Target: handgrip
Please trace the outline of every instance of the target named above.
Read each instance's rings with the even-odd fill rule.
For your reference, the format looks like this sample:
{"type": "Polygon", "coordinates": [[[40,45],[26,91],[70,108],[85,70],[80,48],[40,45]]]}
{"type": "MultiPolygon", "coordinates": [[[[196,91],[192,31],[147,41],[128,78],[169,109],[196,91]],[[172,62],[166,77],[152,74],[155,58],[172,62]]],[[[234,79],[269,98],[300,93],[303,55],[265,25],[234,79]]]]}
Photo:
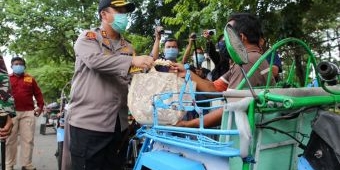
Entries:
{"type": "Polygon", "coordinates": [[[333,63],[327,61],[323,61],[318,64],[316,69],[317,71],[320,75],[323,80],[327,81],[329,85],[336,85],[337,82],[336,77],[337,76],[339,75],[339,69],[337,65],[333,63]]]}

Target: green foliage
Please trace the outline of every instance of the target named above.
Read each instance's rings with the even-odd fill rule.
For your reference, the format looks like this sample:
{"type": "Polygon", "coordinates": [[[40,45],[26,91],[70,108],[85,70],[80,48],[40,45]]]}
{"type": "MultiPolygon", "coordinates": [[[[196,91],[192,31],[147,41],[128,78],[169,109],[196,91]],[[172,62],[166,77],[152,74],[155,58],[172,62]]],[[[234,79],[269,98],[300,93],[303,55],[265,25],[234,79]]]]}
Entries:
{"type": "MultiPolygon", "coordinates": [[[[70,81],[70,77],[72,77],[73,71],[73,65],[60,65],[55,63],[51,63],[38,68],[32,69],[30,69],[30,65],[28,65],[28,70],[26,71],[30,74],[34,75],[34,77],[38,80],[39,80],[38,84],[41,89],[43,92],[44,97],[47,103],[50,102],[55,101],[60,95],[62,88],[66,83],[70,81]]],[[[29,61],[29,63],[33,61],[27,60],[29,61]]]]}
{"type": "MultiPolygon", "coordinates": [[[[132,22],[129,28],[129,32],[125,36],[134,46],[137,54],[149,54],[153,44],[154,27],[158,21],[165,29],[174,31],[173,36],[179,40],[180,48],[184,49],[190,33],[194,32],[198,34],[197,46],[204,46],[205,40],[200,36],[203,29],[216,29],[218,35],[222,34],[230,14],[236,12],[250,12],[258,15],[262,22],[264,33],[271,45],[282,38],[293,37],[302,39],[306,42],[320,55],[330,48],[319,42],[326,37],[326,30],[339,30],[340,1],[333,0],[329,1],[319,0],[206,0],[158,0],[152,1],[134,0],[137,10],[130,16],[132,22]]],[[[82,30],[97,27],[98,23],[97,1],[84,0],[78,1],[56,0],[52,1],[48,0],[2,0],[0,4],[0,31],[0,43],[8,48],[5,53],[24,57],[27,61],[29,72],[35,76],[45,95],[46,100],[58,99],[61,87],[71,79],[75,58],[73,47],[78,35],[82,30]]],[[[292,53],[286,56],[302,55],[292,53]]],[[[212,37],[216,42],[217,36],[212,37]]]]}
{"type": "MultiPolygon", "coordinates": [[[[176,16],[171,11],[172,8],[176,2],[168,3],[167,4],[163,3],[162,4],[162,0],[155,0],[149,1],[139,0],[135,0],[133,1],[138,8],[136,10],[131,16],[132,23],[129,29],[129,32],[136,34],[138,34],[144,36],[152,36],[154,33],[154,29],[156,25],[163,25],[165,24],[161,22],[162,17],[169,16],[176,16]]],[[[175,28],[174,31],[178,29],[177,28],[178,27],[172,27],[171,29],[175,28]]]]}
{"type": "Polygon", "coordinates": [[[136,53],[136,55],[149,55],[151,51],[152,47],[152,45],[153,41],[151,37],[142,36],[135,34],[126,34],[127,40],[131,41],[131,43],[135,49],[136,53]]]}
{"type": "Polygon", "coordinates": [[[89,28],[97,23],[95,12],[97,5],[95,2],[86,0],[81,2],[75,1],[58,0],[54,1],[45,0],[29,1],[6,0],[5,3],[1,3],[0,6],[3,7],[0,16],[1,23],[7,23],[1,25],[0,42],[7,46],[10,54],[23,57],[27,60],[28,70],[36,79],[38,83],[41,87],[46,100],[52,100],[60,95],[60,87],[70,80],[72,76],[75,57],[73,49],[73,45],[80,31],[89,28]]]}

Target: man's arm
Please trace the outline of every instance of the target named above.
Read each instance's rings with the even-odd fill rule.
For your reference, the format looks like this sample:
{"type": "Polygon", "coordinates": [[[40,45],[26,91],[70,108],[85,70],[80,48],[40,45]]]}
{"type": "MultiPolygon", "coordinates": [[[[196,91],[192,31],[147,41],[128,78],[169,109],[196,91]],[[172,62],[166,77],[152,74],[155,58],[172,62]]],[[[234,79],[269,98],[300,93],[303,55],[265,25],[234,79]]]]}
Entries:
{"type": "Polygon", "coordinates": [[[33,93],[35,98],[37,102],[37,106],[39,107],[39,110],[36,110],[39,115],[40,115],[43,110],[44,104],[43,96],[39,87],[34,78],[33,79],[33,83],[32,81],[33,89],[33,93]]]}
{"type": "MultiPolygon", "coordinates": [[[[119,76],[127,76],[132,62],[132,57],[128,56],[121,56],[119,52],[104,54],[100,45],[96,38],[92,39],[87,37],[86,34],[90,31],[84,31],[79,37],[75,44],[74,48],[77,59],[78,58],[89,68],[98,72],[110,75],[119,76]]],[[[76,65],[81,63],[77,62],[76,61],[76,65]]]]}
{"type": "Polygon", "coordinates": [[[196,74],[192,72],[191,73],[191,78],[196,84],[196,88],[198,91],[209,92],[216,92],[215,86],[213,82],[209,80],[205,79],[203,79],[199,76],[196,74]]]}
{"type": "Polygon", "coordinates": [[[160,26],[156,27],[155,32],[155,40],[152,51],[151,50],[151,55],[153,58],[153,60],[157,60],[159,56],[159,49],[161,36],[160,33],[160,29],[162,29],[162,27],[158,27],[160,26]]]}
{"type": "MultiPolygon", "coordinates": [[[[214,127],[220,125],[221,123],[223,112],[223,108],[219,108],[219,109],[214,110],[205,115],[204,116],[204,127],[214,127]]],[[[190,127],[195,128],[199,127],[199,118],[197,118],[187,121],[180,121],[175,125],[177,126],[186,127],[190,127]]]]}
{"type": "Polygon", "coordinates": [[[188,45],[187,46],[184,54],[182,60],[182,64],[184,64],[188,62],[188,58],[190,54],[192,43],[192,41],[195,41],[193,39],[189,37],[188,45]]]}
{"type": "Polygon", "coordinates": [[[149,56],[143,55],[145,56],[133,56],[135,57],[129,56],[121,55],[119,51],[112,53],[104,53],[103,50],[96,37],[92,38],[87,37],[86,34],[91,31],[85,31],[80,35],[75,44],[74,48],[77,59],[76,63],[76,67],[80,67],[81,64],[85,64],[86,67],[99,73],[109,75],[120,77],[128,76],[131,66],[135,66],[141,68],[150,68],[153,64],[153,59],[149,56]]]}
{"type": "MultiPolygon", "coordinates": [[[[206,79],[203,79],[196,74],[191,71],[190,72],[191,78],[196,84],[196,88],[198,91],[211,92],[216,92],[216,90],[213,82],[210,81],[206,79]]],[[[177,72],[178,76],[183,78],[184,76],[185,78],[186,70],[183,65],[184,64],[177,63],[173,63],[171,67],[171,72],[177,72]]]]}

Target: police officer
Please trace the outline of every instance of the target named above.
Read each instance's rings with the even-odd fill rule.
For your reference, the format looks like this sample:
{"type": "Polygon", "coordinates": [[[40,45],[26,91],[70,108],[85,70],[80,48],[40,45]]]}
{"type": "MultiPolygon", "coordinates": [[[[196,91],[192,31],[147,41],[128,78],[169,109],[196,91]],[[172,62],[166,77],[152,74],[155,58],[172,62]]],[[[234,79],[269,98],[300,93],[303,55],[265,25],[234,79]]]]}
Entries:
{"type": "Polygon", "coordinates": [[[72,170],[91,170],[98,169],[102,170],[111,169],[121,169],[124,162],[126,147],[121,144],[122,137],[127,133],[128,121],[128,112],[127,103],[128,85],[131,75],[129,71],[131,67],[138,67],[144,69],[148,69],[153,65],[153,61],[152,57],[146,56],[134,56],[134,52],[130,43],[125,40],[122,34],[125,30],[128,23],[127,14],[135,10],[135,4],[123,0],[100,0],[98,10],[101,22],[101,27],[93,30],[84,31],[79,37],[76,42],[74,48],[76,56],[75,71],[73,78],[71,90],[71,98],[69,106],[68,118],[70,138],[70,146],[72,170]]]}

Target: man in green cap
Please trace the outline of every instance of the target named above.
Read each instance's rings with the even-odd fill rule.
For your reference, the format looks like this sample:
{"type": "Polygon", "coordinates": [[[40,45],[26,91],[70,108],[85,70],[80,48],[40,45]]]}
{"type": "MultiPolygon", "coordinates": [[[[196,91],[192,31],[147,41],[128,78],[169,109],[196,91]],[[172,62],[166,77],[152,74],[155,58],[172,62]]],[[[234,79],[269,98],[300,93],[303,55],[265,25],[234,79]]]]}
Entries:
{"type": "Polygon", "coordinates": [[[72,170],[92,170],[96,169],[100,170],[121,169],[125,161],[127,144],[128,142],[122,144],[122,138],[127,133],[128,123],[128,109],[127,104],[128,84],[131,79],[130,68],[137,67],[143,69],[147,69],[153,66],[153,57],[145,56],[135,56],[133,46],[123,38],[122,34],[125,30],[128,23],[127,13],[132,13],[135,9],[135,5],[124,0],[100,0],[98,9],[101,27],[91,30],[84,31],[79,37],[76,42],[74,48],[76,56],[75,70],[72,82],[70,106],[68,112],[69,133],[70,141],[69,147],[71,155],[72,170]]]}

